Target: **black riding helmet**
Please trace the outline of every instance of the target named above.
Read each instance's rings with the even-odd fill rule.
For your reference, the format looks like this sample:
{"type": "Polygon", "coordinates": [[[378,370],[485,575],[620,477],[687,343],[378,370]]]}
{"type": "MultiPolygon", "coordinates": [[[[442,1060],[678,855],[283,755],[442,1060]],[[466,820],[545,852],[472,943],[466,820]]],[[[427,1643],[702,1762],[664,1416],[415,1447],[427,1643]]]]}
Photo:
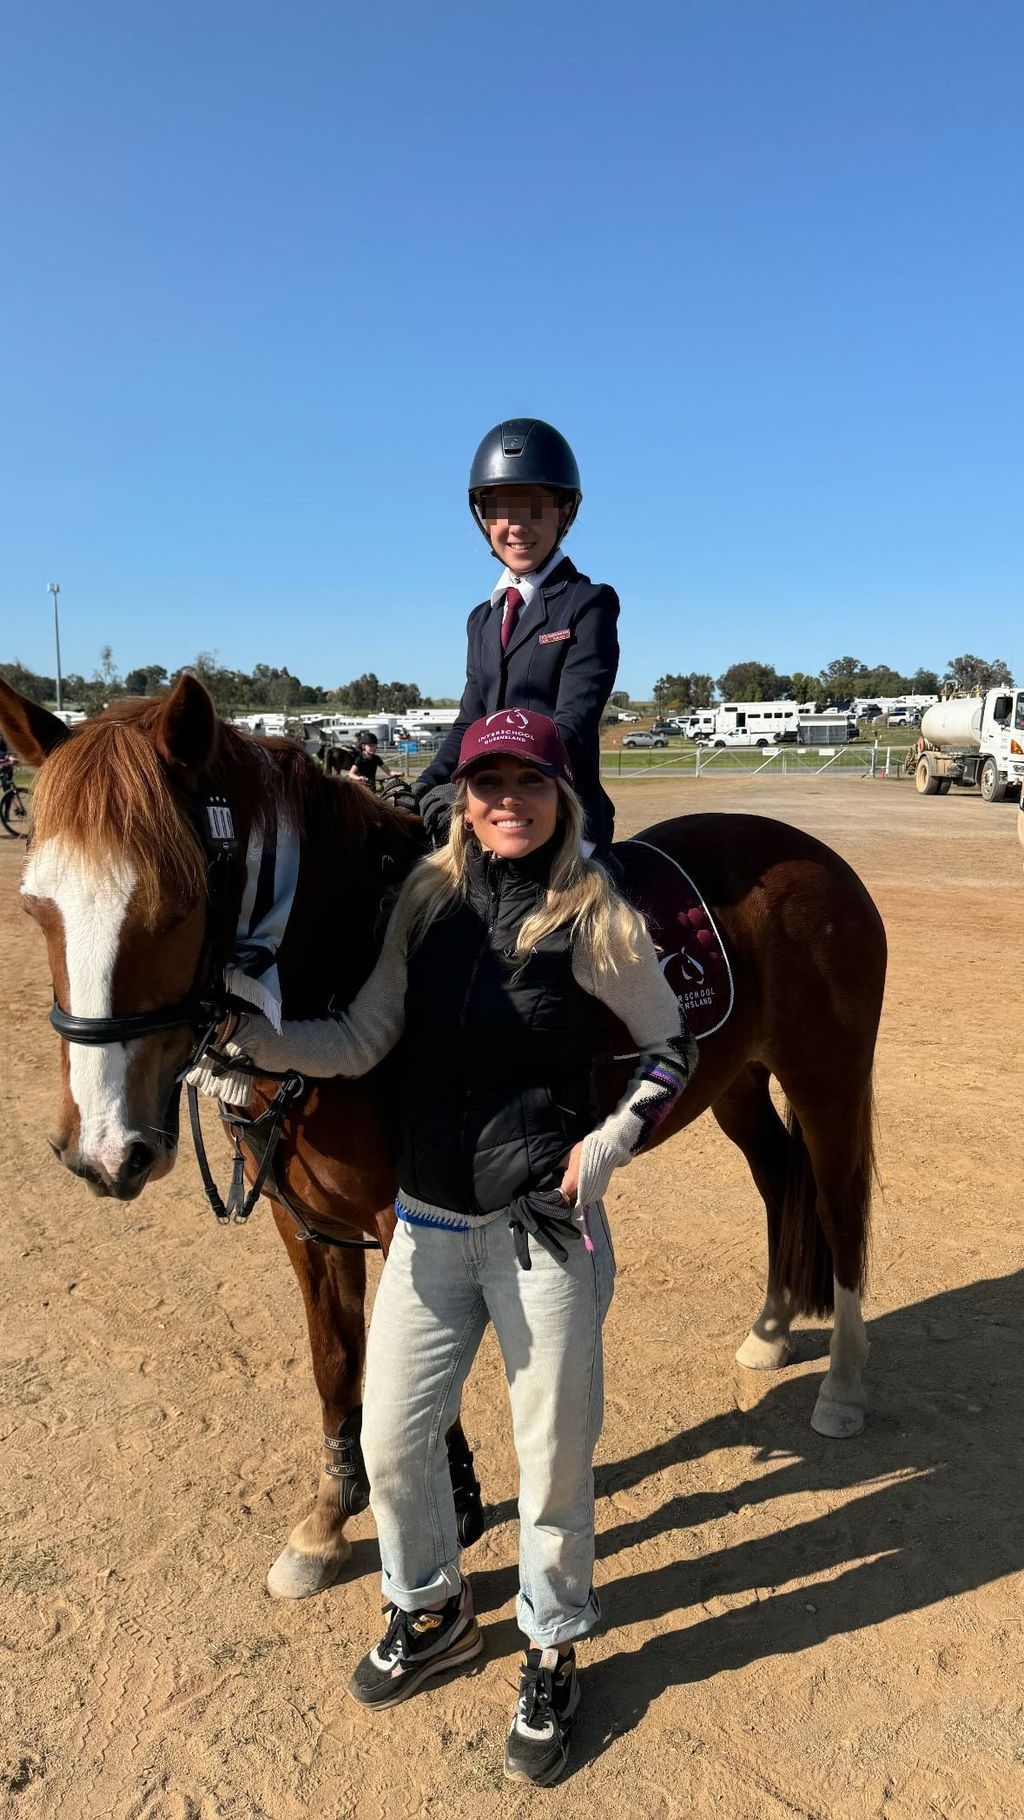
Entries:
{"type": "Polygon", "coordinates": [[[484,437],[473,458],[468,489],[470,508],[475,521],[490,545],[490,541],[479,503],[481,494],[503,484],[544,487],[564,500],[564,514],[559,536],[565,536],[577,515],[582,496],[578,466],[570,445],[551,424],[535,419],[514,419],[501,422],[484,437]]]}

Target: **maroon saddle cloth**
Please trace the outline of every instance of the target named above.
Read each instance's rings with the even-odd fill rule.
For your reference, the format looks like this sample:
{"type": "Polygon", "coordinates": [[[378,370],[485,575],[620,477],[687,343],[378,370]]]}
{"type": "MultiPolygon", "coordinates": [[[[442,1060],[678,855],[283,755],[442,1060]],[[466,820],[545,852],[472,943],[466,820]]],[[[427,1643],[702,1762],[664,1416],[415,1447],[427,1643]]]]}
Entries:
{"type": "MultiPolygon", "coordinates": [[[[692,1033],[698,1041],[717,1032],[729,1018],[734,1002],[733,979],[729,959],[716,924],[695,882],[682,866],[650,841],[640,838],[616,844],[612,850],[625,872],[624,894],[645,915],[665,976],[680,1001],[692,1033]]],[[[636,1048],[623,1026],[609,1019],[607,1059],[623,1059],[636,1054],[636,1048]]]]}

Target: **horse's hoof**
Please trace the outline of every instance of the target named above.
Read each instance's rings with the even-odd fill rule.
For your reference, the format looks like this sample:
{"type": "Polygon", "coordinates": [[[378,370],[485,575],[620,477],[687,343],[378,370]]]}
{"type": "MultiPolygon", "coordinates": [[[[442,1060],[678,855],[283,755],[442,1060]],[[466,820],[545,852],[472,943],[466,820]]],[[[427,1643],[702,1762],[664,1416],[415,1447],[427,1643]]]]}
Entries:
{"type": "Polygon", "coordinates": [[[840,1404],[819,1395],[811,1419],[811,1427],[816,1433],[829,1438],[850,1438],[862,1431],[865,1423],[865,1414],[863,1409],[853,1404],[840,1404]]]}
{"type": "Polygon", "coordinates": [[[735,1355],[737,1363],[747,1369],[762,1371],[779,1370],[788,1363],[791,1351],[790,1339],[784,1334],[771,1339],[763,1338],[752,1328],[735,1355]]]}
{"type": "Polygon", "coordinates": [[[340,1580],[352,1551],[347,1539],[341,1537],[329,1556],[302,1552],[289,1545],[285,1546],[267,1574],[266,1585],[271,1596],[278,1599],[300,1599],[312,1596],[325,1590],[340,1580]]]}
{"type": "Polygon", "coordinates": [[[486,1519],[482,1501],[479,1496],[474,1497],[470,1496],[456,1509],[458,1538],[461,1548],[470,1547],[480,1539],[486,1529],[486,1519]]]}

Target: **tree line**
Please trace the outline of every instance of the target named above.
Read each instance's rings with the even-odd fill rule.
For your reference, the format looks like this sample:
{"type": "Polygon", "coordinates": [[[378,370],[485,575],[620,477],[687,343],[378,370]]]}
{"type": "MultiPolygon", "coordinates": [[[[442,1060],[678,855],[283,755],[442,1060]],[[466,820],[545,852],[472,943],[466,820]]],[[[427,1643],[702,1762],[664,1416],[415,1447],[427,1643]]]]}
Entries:
{"type": "Polygon", "coordinates": [[[965,693],[1012,685],[1014,679],[1003,659],[986,660],[968,653],[950,659],[942,679],[935,671],[922,667],[907,676],[886,665],[870,666],[851,656],[838,657],[816,673],[779,673],[772,665],[756,661],[736,662],[716,679],[705,673],[666,673],[654,683],[654,701],[659,710],[708,708],[713,703],[716,687],[722,700],[765,701],[785,699],[803,703],[918,694],[939,694],[944,687],[965,693]]]}
{"type": "MultiPolygon", "coordinates": [[[[371,672],[331,689],[303,682],[287,668],[258,663],[250,673],[222,666],[210,652],[200,652],[192,662],[172,671],[159,664],[138,665],[122,675],[108,645],[101,648],[99,664],[90,679],[72,672],[62,679],[63,705],[94,712],[119,697],[160,695],[170,688],[185,671],[201,679],[221,715],[248,708],[287,712],[320,707],[356,714],[377,711],[400,714],[412,708],[438,706],[412,683],[382,682],[371,672]]],[[[21,693],[42,704],[56,700],[56,677],[36,673],[16,661],[0,664],[0,676],[21,693]]]]}
{"type": "MultiPolygon", "coordinates": [[[[358,715],[379,712],[401,715],[413,708],[456,705],[453,700],[425,697],[415,683],[382,682],[374,672],[365,673],[332,689],[305,683],[286,668],[258,663],[250,673],[222,666],[211,652],[200,652],[191,663],[171,672],[160,664],[139,665],[122,675],[107,645],[91,678],[72,673],[63,678],[63,704],[93,712],[119,697],[163,694],[186,671],[201,679],[220,713],[227,715],[249,708],[285,712],[319,708],[358,715]]],[[[872,667],[849,655],[834,660],[817,673],[779,673],[771,664],[755,661],[733,663],[716,679],[708,673],[667,673],[654,682],[653,701],[660,712],[711,707],[717,690],[721,699],[759,701],[784,699],[806,702],[908,694],[937,694],[945,687],[968,694],[1014,683],[1005,661],[965,654],[949,660],[944,676],[923,667],[906,676],[885,665],[872,667]]],[[[21,693],[42,704],[56,700],[56,680],[16,662],[0,663],[0,676],[21,693]]],[[[631,705],[628,691],[615,690],[609,705],[624,709],[631,705]]]]}

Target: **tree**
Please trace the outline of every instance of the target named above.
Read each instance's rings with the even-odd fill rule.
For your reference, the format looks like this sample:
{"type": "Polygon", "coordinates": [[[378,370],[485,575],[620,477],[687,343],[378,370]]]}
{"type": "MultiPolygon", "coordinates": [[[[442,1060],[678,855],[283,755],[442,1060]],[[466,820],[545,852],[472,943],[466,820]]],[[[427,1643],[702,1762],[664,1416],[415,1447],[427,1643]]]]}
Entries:
{"type": "Polygon", "coordinates": [[[781,695],[781,680],[778,674],[771,665],[752,660],[733,664],[718,679],[718,687],[724,699],[742,701],[767,701],[779,699],[781,695]]]}
{"type": "Polygon", "coordinates": [[[857,687],[855,693],[861,696],[892,697],[906,693],[909,686],[908,679],[887,665],[879,665],[875,669],[866,671],[863,677],[857,679],[857,687]]]}
{"type": "Polygon", "coordinates": [[[948,667],[944,682],[963,693],[984,692],[991,688],[1005,686],[1013,686],[1013,678],[1005,662],[1000,659],[986,661],[969,653],[948,661],[948,667]]]}
{"type": "Polygon", "coordinates": [[[628,691],[623,690],[613,691],[609,698],[609,705],[619,709],[628,709],[630,702],[628,691]]]}
{"type": "Polygon", "coordinates": [[[836,695],[852,695],[866,693],[865,688],[861,686],[869,674],[862,661],[851,656],[845,656],[831,661],[820,673],[820,679],[829,694],[836,695]]]}
{"type": "Polygon", "coordinates": [[[789,699],[799,703],[813,703],[818,700],[821,688],[820,679],[817,675],[796,671],[789,679],[789,699]]]}
{"type": "Polygon", "coordinates": [[[121,691],[122,687],[119,671],[113,657],[112,648],[108,645],[103,645],[100,651],[100,665],[94,674],[96,680],[101,683],[110,696],[121,691]]]}
{"type": "Polygon", "coordinates": [[[653,687],[653,699],[660,712],[710,707],[714,690],[714,681],[710,675],[703,673],[669,673],[658,679],[653,687]]]}
{"type": "Polygon", "coordinates": [[[381,685],[375,706],[385,713],[403,714],[409,710],[423,705],[418,685],[399,682],[392,682],[381,685]]]}
{"type": "Polygon", "coordinates": [[[936,672],[923,668],[918,668],[910,678],[907,692],[915,694],[938,694],[940,690],[940,681],[936,672]]]}
{"type": "Polygon", "coordinates": [[[340,706],[349,708],[356,713],[376,709],[381,685],[375,673],[365,673],[350,682],[339,687],[337,691],[337,700],[340,706]]]}
{"type": "Polygon", "coordinates": [[[133,696],[151,696],[157,694],[167,686],[167,669],[157,663],[137,667],[128,672],[124,679],[124,689],[127,694],[133,696]]]}
{"type": "Polygon", "coordinates": [[[685,694],[686,676],[668,673],[655,681],[653,688],[653,699],[658,709],[662,711],[672,708],[680,708],[686,705],[685,694]]]}
{"type": "Polygon", "coordinates": [[[15,661],[8,663],[0,663],[0,676],[15,690],[41,705],[56,698],[56,678],[40,675],[31,671],[19,661],[15,661]]]}
{"type": "Polygon", "coordinates": [[[714,681],[709,673],[688,673],[686,680],[688,696],[688,708],[699,709],[709,708],[712,704],[714,693],[714,681]]]}

